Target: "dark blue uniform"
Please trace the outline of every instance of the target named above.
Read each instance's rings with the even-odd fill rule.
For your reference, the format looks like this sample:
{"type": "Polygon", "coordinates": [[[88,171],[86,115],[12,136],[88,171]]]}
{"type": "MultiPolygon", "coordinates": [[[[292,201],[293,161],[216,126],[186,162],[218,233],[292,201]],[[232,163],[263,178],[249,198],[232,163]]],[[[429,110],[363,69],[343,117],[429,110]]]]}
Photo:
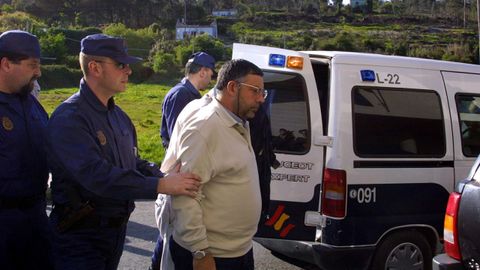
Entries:
{"type": "Polygon", "coordinates": [[[135,129],[129,117],[110,99],[106,108],[82,79],[79,91],[59,106],[52,115],[48,127],[47,145],[53,177],[52,184],[52,194],[55,207],[50,217],[55,230],[54,247],[56,269],[116,269],[123,249],[127,221],[134,208],[134,199],[156,199],[158,178],[162,176],[159,167],[139,158],[137,154],[137,142],[135,129]],[[62,229],[60,223],[72,216],[82,217],[72,225],[62,229]],[[87,201],[94,211],[82,212],[87,201]]]}
{"type": "Polygon", "coordinates": [[[48,117],[47,113],[33,96],[29,95],[21,97],[15,94],[8,94],[0,92],[0,265],[0,269],[51,269],[50,242],[51,233],[45,210],[45,194],[48,178],[48,170],[45,151],[45,133],[48,117]]]}
{"type": "Polygon", "coordinates": [[[179,114],[187,104],[193,100],[201,98],[201,94],[199,92],[190,82],[187,78],[183,78],[181,82],[174,86],[167,94],[164,99],[162,107],[162,118],[161,131],[162,143],[165,148],[167,148],[170,140],[170,136],[172,133],[177,119],[179,114]]]}

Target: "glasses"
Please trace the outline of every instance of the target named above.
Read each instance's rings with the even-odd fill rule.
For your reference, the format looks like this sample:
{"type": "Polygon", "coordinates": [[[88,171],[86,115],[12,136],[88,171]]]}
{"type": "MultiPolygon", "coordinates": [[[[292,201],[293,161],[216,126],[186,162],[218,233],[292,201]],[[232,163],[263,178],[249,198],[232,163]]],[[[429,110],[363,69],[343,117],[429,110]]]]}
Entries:
{"type": "Polygon", "coordinates": [[[257,96],[261,96],[265,99],[268,95],[268,91],[265,89],[260,88],[256,86],[241,82],[239,84],[249,87],[254,91],[257,96]]]}
{"type": "Polygon", "coordinates": [[[129,66],[129,64],[126,64],[118,62],[110,62],[98,60],[94,60],[95,62],[104,63],[111,64],[115,65],[118,69],[122,70],[129,66]]]}

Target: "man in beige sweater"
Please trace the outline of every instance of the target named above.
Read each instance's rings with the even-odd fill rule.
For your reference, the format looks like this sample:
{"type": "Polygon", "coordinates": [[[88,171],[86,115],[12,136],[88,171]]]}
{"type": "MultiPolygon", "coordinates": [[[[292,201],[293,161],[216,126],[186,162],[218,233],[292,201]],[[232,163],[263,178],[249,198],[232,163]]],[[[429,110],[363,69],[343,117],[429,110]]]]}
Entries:
{"type": "Polygon", "coordinates": [[[202,180],[202,185],[196,199],[185,196],[172,196],[172,206],[174,218],[173,224],[174,232],[169,246],[176,270],[202,270],[206,269],[229,270],[254,270],[252,243],[252,239],[257,229],[261,207],[261,202],[256,162],[250,139],[250,133],[247,119],[253,118],[260,105],[264,102],[265,94],[262,71],[255,65],[245,60],[238,59],[227,62],[220,70],[214,98],[211,102],[200,109],[194,106],[187,106],[180,115],[172,135],[169,148],[162,168],[173,167],[177,162],[181,162],[183,171],[188,171],[199,175],[202,180]]]}

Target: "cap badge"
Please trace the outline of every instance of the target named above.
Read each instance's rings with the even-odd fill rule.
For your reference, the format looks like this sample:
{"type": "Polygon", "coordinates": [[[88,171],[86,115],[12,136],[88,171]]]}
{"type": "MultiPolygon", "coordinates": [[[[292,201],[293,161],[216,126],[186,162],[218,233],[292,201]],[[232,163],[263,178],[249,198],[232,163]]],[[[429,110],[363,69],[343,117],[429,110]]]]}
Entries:
{"type": "Polygon", "coordinates": [[[99,130],[98,132],[97,130],[97,137],[99,141],[102,146],[106,145],[107,141],[105,134],[104,135],[103,131],[99,130]]]}
{"type": "Polygon", "coordinates": [[[13,130],[14,126],[13,122],[8,118],[9,117],[4,116],[2,118],[2,125],[5,130],[9,131],[13,130]]]}

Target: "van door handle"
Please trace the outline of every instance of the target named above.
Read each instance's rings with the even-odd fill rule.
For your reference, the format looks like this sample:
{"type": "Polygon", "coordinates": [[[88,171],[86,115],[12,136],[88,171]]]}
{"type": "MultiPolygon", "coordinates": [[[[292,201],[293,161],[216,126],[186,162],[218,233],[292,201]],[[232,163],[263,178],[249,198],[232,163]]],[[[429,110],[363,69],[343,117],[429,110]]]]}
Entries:
{"type": "Polygon", "coordinates": [[[333,143],[333,137],[329,136],[315,136],[314,141],[314,145],[319,146],[323,146],[332,147],[333,143]]]}

